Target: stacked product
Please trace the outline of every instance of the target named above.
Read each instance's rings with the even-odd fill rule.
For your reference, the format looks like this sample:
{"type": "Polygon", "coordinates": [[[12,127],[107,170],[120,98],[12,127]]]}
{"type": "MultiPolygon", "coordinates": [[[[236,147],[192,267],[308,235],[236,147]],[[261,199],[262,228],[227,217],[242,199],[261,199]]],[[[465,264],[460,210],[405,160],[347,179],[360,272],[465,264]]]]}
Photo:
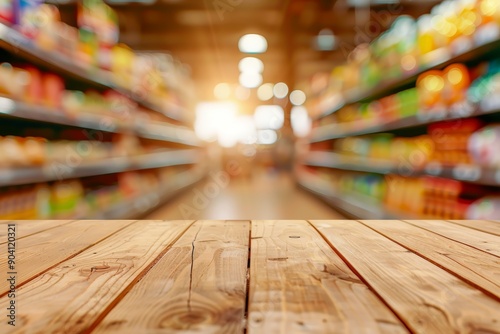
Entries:
{"type": "MultiPolygon", "coordinates": [[[[32,41],[38,47],[70,62],[90,73],[96,73],[110,81],[113,85],[127,89],[141,98],[146,99],[164,110],[173,106],[185,106],[190,103],[189,96],[185,96],[186,88],[192,85],[189,79],[189,75],[184,66],[175,61],[170,55],[160,54],[136,53],[126,45],[118,43],[119,33],[117,14],[101,0],[84,0],[78,3],[77,20],[78,27],[72,27],[62,22],[58,8],[39,0],[4,0],[0,10],[0,21],[11,26],[23,34],[25,38],[32,41]]],[[[61,81],[58,77],[58,85],[61,86],[61,81]]]]}
{"type": "Polygon", "coordinates": [[[161,192],[175,177],[179,173],[187,169],[184,167],[168,167],[155,170],[135,171],[117,174],[113,178],[99,176],[77,180],[60,181],[51,183],[38,184],[33,186],[21,186],[2,188],[0,192],[0,219],[67,219],[81,217],[90,217],[102,213],[104,209],[112,207],[134,199],[146,193],[161,192]]]}
{"type": "Polygon", "coordinates": [[[460,181],[448,179],[431,177],[410,178],[393,175],[386,176],[387,190],[386,204],[388,208],[400,212],[410,213],[417,217],[424,217],[444,219],[464,219],[468,218],[468,211],[473,202],[488,193],[487,189],[481,186],[468,184],[460,181]]]}
{"type": "Polygon", "coordinates": [[[66,162],[76,156],[78,160],[85,160],[85,162],[97,161],[113,157],[126,156],[131,157],[156,150],[162,146],[141,146],[138,139],[134,136],[130,135],[116,135],[113,142],[108,142],[76,140],[67,140],[49,141],[43,138],[37,137],[20,137],[12,136],[0,137],[0,155],[2,158],[0,161],[0,171],[5,168],[35,166],[39,166],[66,162]]]}
{"type": "Polygon", "coordinates": [[[442,71],[434,70],[425,72],[418,77],[415,88],[408,89],[386,97],[366,103],[350,104],[342,108],[329,118],[324,118],[320,122],[328,123],[332,122],[337,123],[339,128],[344,131],[356,131],[415,116],[423,120],[430,120],[441,117],[450,116],[466,116],[476,109],[488,110],[497,109],[500,105],[500,101],[497,96],[500,91],[500,60],[494,60],[469,69],[464,64],[454,64],[449,66],[442,71]]]}
{"type": "MultiPolygon", "coordinates": [[[[347,64],[333,69],[329,84],[325,86],[313,82],[312,86],[322,86],[324,95],[313,103],[317,106],[323,106],[321,99],[331,100],[331,95],[338,95],[348,99],[352,92],[366,91],[379,85],[397,80],[402,77],[411,75],[422,69],[427,68],[438,59],[467,51],[476,45],[480,45],[496,39],[500,36],[500,7],[496,0],[470,0],[456,1],[448,0],[436,6],[429,15],[424,15],[416,20],[408,16],[401,16],[396,19],[390,29],[369,44],[361,44],[352,53],[347,64]]],[[[324,78],[317,77],[318,81],[324,78]]],[[[321,113],[322,109],[315,112],[321,113]]]]}

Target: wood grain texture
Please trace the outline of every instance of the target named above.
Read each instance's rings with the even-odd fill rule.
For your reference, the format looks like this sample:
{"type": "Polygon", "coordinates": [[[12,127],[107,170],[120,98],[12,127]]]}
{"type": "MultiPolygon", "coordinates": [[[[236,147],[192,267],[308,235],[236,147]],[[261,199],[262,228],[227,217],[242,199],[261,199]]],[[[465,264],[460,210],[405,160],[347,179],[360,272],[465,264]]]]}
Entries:
{"type": "Polygon", "coordinates": [[[500,243],[498,237],[491,234],[450,223],[451,222],[432,220],[411,220],[406,222],[416,226],[438,234],[461,243],[465,244],[496,256],[500,258],[500,243]]]}
{"type": "MultiPolygon", "coordinates": [[[[101,241],[121,229],[133,223],[135,221],[75,221],[68,224],[64,224],[38,232],[20,240],[17,243],[16,258],[17,284],[20,285],[61,262],[101,241]]],[[[7,257],[0,257],[0,267],[3,272],[7,272],[8,261],[7,257]]],[[[0,296],[4,296],[10,289],[6,286],[1,286],[0,291],[0,296]]]]}
{"type": "MultiPolygon", "coordinates": [[[[369,221],[362,221],[363,224],[375,230],[383,235],[440,267],[481,289],[498,300],[500,300],[500,259],[494,256],[463,244],[451,240],[436,234],[409,224],[390,221],[379,221],[371,220],[369,221]]],[[[500,237],[498,241],[500,244],[500,237]]]]}
{"type": "MultiPolygon", "coordinates": [[[[53,228],[74,222],[71,220],[57,220],[35,221],[31,220],[31,221],[25,220],[27,221],[17,221],[11,222],[17,224],[16,233],[16,238],[21,239],[34,234],[53,228]]],[[[2,221],[0,224],[0,245],[7,243],[7,226],[10,221],[2,221]]]]}
{"type": "Polygon", "coordinates": [[[498,333],[500,326],[500,303],[454,276],[358,222],[354,221],[317,221],[312,223],[362,278],[399,316],[414,333],[498,333]]]}
{"type": "MultiPolygon", "coordinates": [[[[0,323],[0,333],[80,333],[93,324],[100,314],[144,275],[158,256],[162,255],[175,240],[190,226],[191,222],[145,221],[130,226],[113,235],[102,242],[90,248],[71,259],[60,264],[29,282],[18,290],[19,302],[19,310],[16,327],[6,326],[5,322],[0,323]]],[[[0,301],[0,305],[6,305],[7,300],[4,296],[0,301]]]]}
{"type": "Polygon", "coordinates": [[[250,222],[246,221],[198,221],[185,233],[148,273],[101,322],[93,333],[215,333],[243,333],[244,319],[250,222]]]}
{"type": "Polygon", "coordinates": [[[259,333],[407,333],[406,329],[390,310],[373,294],[335,253],[317,232],[306,221],[252,221],[252,229],[248,326],[246,331],[250,334],[259,333]]]}
{"type": "Polygon", "coordinates": [[[500,236],[500,222],[480,220],[451,220],[452,223],[471,228],[477,230],[481,231],[498,236],[500,236]]]}

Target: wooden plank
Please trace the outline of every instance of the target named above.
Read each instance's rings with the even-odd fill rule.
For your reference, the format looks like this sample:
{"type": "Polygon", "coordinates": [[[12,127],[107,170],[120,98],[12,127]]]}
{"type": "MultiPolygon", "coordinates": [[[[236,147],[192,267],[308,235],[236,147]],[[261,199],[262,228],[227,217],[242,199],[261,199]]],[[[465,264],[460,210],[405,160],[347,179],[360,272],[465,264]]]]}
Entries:
{"type": "Polygon", "coordinates": [[[413,252],[484,291],[488,294],[500,300],[500,259],[494,256],[428,231],[406,223],[402,223],[391,221],[379,221],[372,220],[368,221],[362,221],[362,223],[413,252]]]}
{"type": "Polygon", "coordinates": [[[16,238],[19,239],[53,228],[70,223],[73,220],[24,220],[20,221],[4,221],[0,222],[0,245],[7,243],[7,227],[8,223],[12,223],[16,224],[16,238]]]}
{"type": "MultiPolygon", "coordinates": [[[[15,266],[17,274],[17,285],[21,285],[52,267],[74,255],[96,244],[118,231],[135,222],[123,220],[121,221],[75,221],[69,224],[65,224],[36,233],[17,242],[16,257],[15,266]]],[[[0,268],[5,269],[3,272],[7,272],[8,262],[7,257],[0,257],[0,268]]],[[[10,289],[6,286],[0,287],[0,297],[5,295],[10,289]]],[[[43,225],[44,222],[40,220],[39,225],[43,225]]]]}
{"type": "Polygon", "coordinates": [[[481,231],[498,236],[500,236],[500,222],[481,220],[451,220],[450,222],[477,230],[481,231]]]}
{"type": "Polygon", "coordinates": [[[463,333],[467,332],[488,333],[497,333],[500,325],[500,303],[487,295],[447,272],[356,221],[317,221],[312,223],[362,278],[399,316],[414,333],[463,333]]]}
{"type": "MultiPolygon", "coordinates": [[[[163,255],[171,244],[184,232],[191,223],[186,221],[143,221],[139,224],[133,224],[67,261],[63,262],[19,288],[16,295],[19,296],[19,313],[15,327],[7,326],[4,321],[0,323],[0,333],[24,333],[35,330],[40,333],[80,333],[92,325],[103,311],[118,300],[139,280],[143,277],[159,257],[163,255]]],[[[0,305],[7,305],[8,301],[6,296],[0,299],[0,305]]]]}
{"type": "Polygon", "coordinates": [[[173,246],[148,273],[101,322],[93,333],[158,333],[162,332],[173,333],[242,333],[244,327],[249,235],[250,223],[246,221],[199,221],[194,224],[173,246]]]}
{"type": "Polygon", "coordinates": [[[301,332],[316,333],[407,333],[406,329],[391,311],[368,288],[335,253],[319,234],[306,221],[252,221],[252,228],[248,324],[247,333],[297,333],[301,332]]]}
{"type": "Polygon", "coordinates": [[[464,227],[444,221],[430,220],[411,220],[406,222],[426,230],[430,231],[461,243],[465,244],[496,256],[500,258],[500,240],[498,236],[464,227]]]}

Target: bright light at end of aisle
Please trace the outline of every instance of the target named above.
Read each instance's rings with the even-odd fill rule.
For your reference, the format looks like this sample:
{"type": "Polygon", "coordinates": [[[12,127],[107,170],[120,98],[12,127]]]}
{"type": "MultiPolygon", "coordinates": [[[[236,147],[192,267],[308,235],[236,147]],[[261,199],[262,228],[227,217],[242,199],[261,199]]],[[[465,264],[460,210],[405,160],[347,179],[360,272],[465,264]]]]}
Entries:
{"type": "Polygon", "coordinates": [[[230,97],[231,93],[231,88],[229,84],[225,83],[218,83],[214,88],[214,92],[213,90],[214,95],[217,99],[224,100],[228,99],[230,97]]]}
{"type": "Polygon", "coordinates": [[[244,72],[240,74],[239,78],[239,82],[241,86],[248,88],[255,88],[262,84],[263,79],[261,74],[259,73],[248,72],[244,72]]]}
{"type": "Polygon", "coordinates": [[[305,103],[306,99],[306,95],[303,91],[299,90],[295,90],[291,92],[290,96],[290,100],[293,105],[298,106],[302,105],[305,103]]]}
{"type": "Polygon", "coordinates": [[[240,52],[245,53],[249,53],[253,54],[262,53],[266,52],[268,46],[267,41],[262,35],[254,34],[248,34],[241,37],[239,41],[238,45],[240,52]]]}
{"type": "Polygon", "coordinates": [[[277,105],[261,105],[256,108],[254,115],[255,126],[259,129],[270,129],[277,130],[283,127],[284,121],[284,112],[283,108],[277,105]]]}
{"type": "Polygon", "coordinates": [[[259,100],[264,101],[270,100],[274,96],[273,89],[273,84],[269,83],[267,83],[260,86],[257,91],[257,95],[259,99],[259,100]]]}
{"type": "Polygon", "coordinates": [[[260,59],[253,57],[246,57],[242,59],[241,59],[238,66],[238,67],[240,71],[241,72],[262,73],[264,69],[264,65],[262,61],[260,59]]]}
{"type": "Polygon", "coordinates": [[[275,97],[281,99],[285,98],[287,95],[289,90],[288,86],[284,83],[282,82],[280,82],[273,86],[273,92],[275,97]]]}
{"type": "Polygon", "coordinates": [[[307,110],[301,106],[297,106],[292,108],[291,113],[291,123],[294,134],[298,137],[303,137],[307,136],[310,132],[312,127],[312,122],[309,116],[307,110]]]}
{"type": "Polygon", "coordinates": [[[252,116],[242,116],[238,115],[237,104],[230,102],[202,102],[197,105],[196,110],[195,132],[200,139],[211,142],[216,141],[223,147],[233,147],[239,143],[248,144],[253,144],[257,142],[257,134],[254,122],[252,116]]]}
{"type": "Polygon", "coordinates": [[[205,141],[214,141],[218,140],[219,134],[229,127],[236,117],[237,111],[237,105],[231,102],[202,102],[197,105],[196,109],[195,134],[201,139],[205,141]]]}

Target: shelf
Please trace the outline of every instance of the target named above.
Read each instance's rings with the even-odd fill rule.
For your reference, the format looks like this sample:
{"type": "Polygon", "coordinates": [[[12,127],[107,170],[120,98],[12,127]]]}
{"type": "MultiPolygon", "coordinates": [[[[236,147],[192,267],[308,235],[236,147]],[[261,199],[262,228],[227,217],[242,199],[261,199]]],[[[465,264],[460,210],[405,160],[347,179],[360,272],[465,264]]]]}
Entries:
{"type": "Polygon", "coordinates": [[[199,141],[196,137],[193,131],[185,127],[159,122],[137,123],[130,125],[124,124],[118,119],[108,116],[101,116],[90,114],[80,114],[73,116],[66,114],[61,110],[32,105],[0,96],[0,117],[9,117],[55,124],[73,126],[107,132],[118,133],[126,133],[133,132],[140,137],[145,138],[178,143],[194,146],[199,146],[199,141]]]}
{"type": "Polygon", "coordinates": [[[129,171],[158,168],[172,166],[198,163],[201,159],[199,151],[195,149],[188,150],[171,150],[152,153],[131,157],[117,157],[109,158],[97,161],[85,162],[82,157],[82,162],[78,164],[76,161],[60,162],[55,162],[48,165],[36,167],[26,167],[6,168],[0,169],[0,187],[52,181],[124,172],[129,171]]]}
{"type": "Polygon", "coordinates": [[[382,174],[394,174],[406,176],[419,176],[426,175],[446,178],[478,184],[494,186],[500,186],[500,169],[482,167],[473,165],[463,164],[455,166],[445,166],[439,163],[429,163],[423,168],[416,168],[412,169],[408,164],[399,164],[389,161],[371,159],[360,157],[342,155],[334,152],[310,152],[303,163],[310,166],[323,167],[354,171],[382,174]]]}
{"type": "Polygon", "coordinates": [[[395,120],[382,124],[365,124],[363,127],[362,122],[356,122],[358,130],[345,130],[345,126],[340,126],[337,124],[326,125],[318,127],[312,131],[310,142],[312,143],[361,135],[372,134],[408,128],[428,125],[440,121],[454,120],[491,114],[500,113],[500,99],[495,97],[494,99],[486,100],[480,105],[476,107],[467,107],[460,110],[451,110],[438,113],[429,114],[421,113],[417,115],[395,120]]]}
{"type": "Polygon", "coordinates": [[[500,31],[496,30],[494,34],[487,35],[487,39],[477,40],[469,45],[463,44],[456,47],[454,51],[446,49],[436,50],[424,56],[424,65],[413,73],[407,75],[402,78],[395,81],[378,84],[375,88],[363,91],[358,90],[354,90],[345,94],[344,98],[333,99],[333,103],[323,109],[327,109],[315,118],[317,119],[325,117],[339,110],[346,105],[368,101],[389,95],[399,90],[416,82],[418,76],[429,70],[436,69],[441,69],[454,63],[460,63],[469,62],[482,56],[487,54],[492,51],[500,48],[500,31]]]}
{"type": "Polygon", "coordinates": [[[78,64],[70,57],[60,53],[48,51],[36,45],[34,41],[29,39],[16,30],[0,22],[0,47],[30,61],[31,62],[51,69],[60,73],[63,73],[97,87],[104,88],[110,88],[130,98],[146,108],[160,113],[172,119],[179,121],[184,121],[182,109],[176,106],[165,109],[149,100],[138,95],[131,91],[121,87],[112,82],[111,76],[110,72],[95,68],[87,68],[78,64]]]}
{"type": "Polygon", "coordinates": [[[320,197],[329,204],[338,210],[350,217],[357,219],[402,219],[402,217],[393,214],[383,209],[381,203],[377,203],[372,199],[365,196],[350,194],[338,194],[324,185],[324,183],[316,176],[310,173],[297,171],[296,174],[296,178],[299,185],[307,190],[320,197]]]}
{"type": "Polygon", "coordinates": [[[92,215],[89,217],[76,217],[73,219],[137,219],[161,205],[184,189],[200,181],[205,177],[205,173],[196,172],[191,170],[178,174],[176,178],[162,185],[159,190],[135,196],[122,202],[112,206],[106,210],[98,214],[92,215]]]}

